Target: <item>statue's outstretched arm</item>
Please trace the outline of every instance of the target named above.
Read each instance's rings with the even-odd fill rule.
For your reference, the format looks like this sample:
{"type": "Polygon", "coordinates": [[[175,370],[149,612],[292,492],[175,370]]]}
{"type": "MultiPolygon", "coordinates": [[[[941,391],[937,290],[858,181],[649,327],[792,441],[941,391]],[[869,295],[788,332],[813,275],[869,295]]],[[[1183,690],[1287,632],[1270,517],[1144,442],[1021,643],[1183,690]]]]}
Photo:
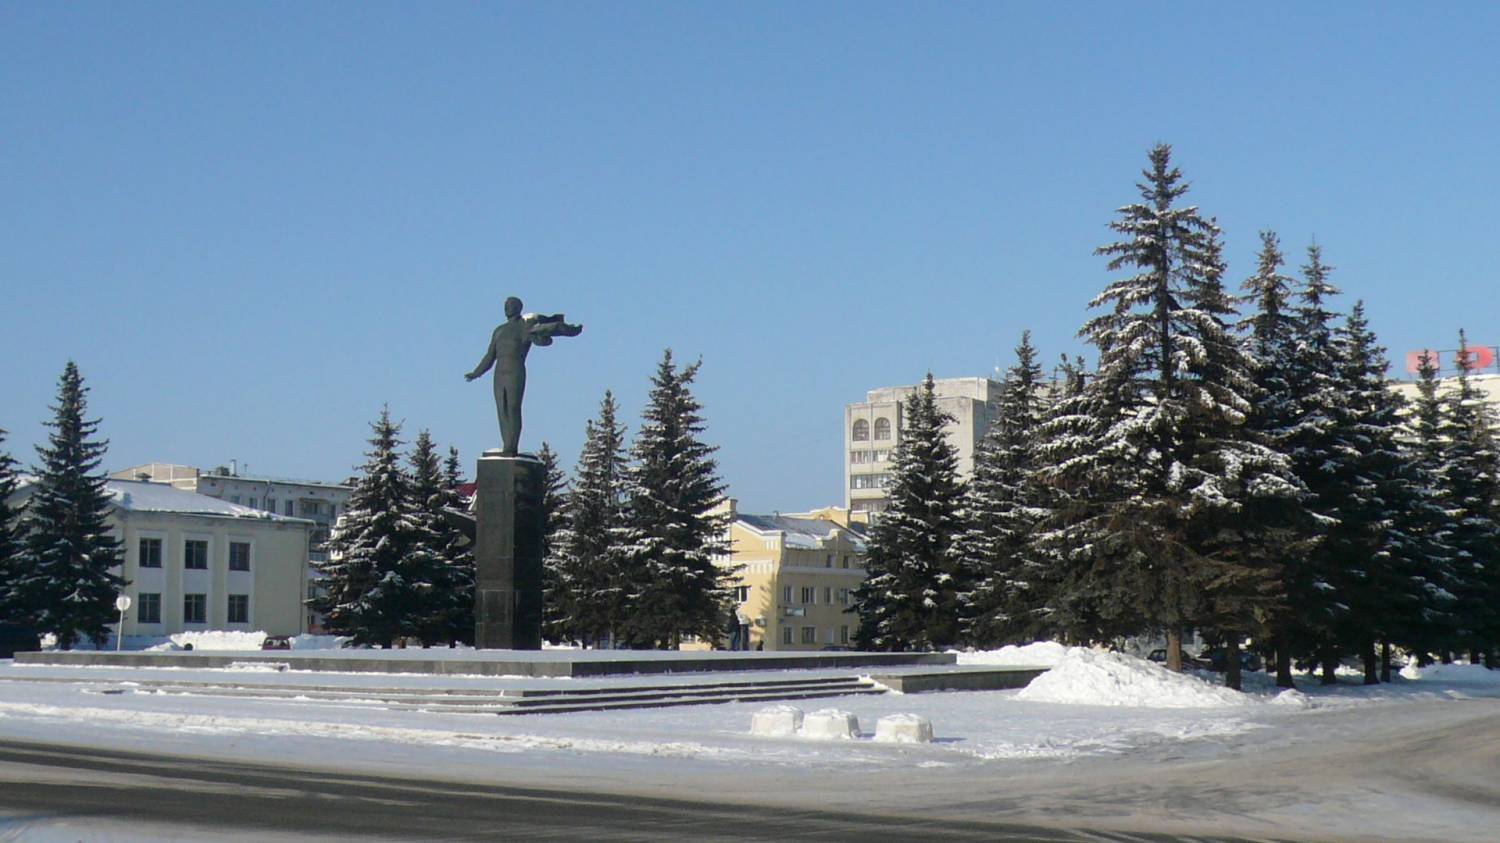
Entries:
{"type": "Polygon", "coordinates": [[[485,355],[472,371],[465,376],[467,381],[473,381],[487,372],[495,362],[495,346],[493,336],[487,347],[485,355]]]}
{"type": "Polygon", "coordinates": [[[579,335],[583,329],[583,325],[576,325],[565,323],[563,314],[545,315],[527,314],[528,339],[535,345],[544,346],[550,345],[554,336],[570,337],[579,335]]]}

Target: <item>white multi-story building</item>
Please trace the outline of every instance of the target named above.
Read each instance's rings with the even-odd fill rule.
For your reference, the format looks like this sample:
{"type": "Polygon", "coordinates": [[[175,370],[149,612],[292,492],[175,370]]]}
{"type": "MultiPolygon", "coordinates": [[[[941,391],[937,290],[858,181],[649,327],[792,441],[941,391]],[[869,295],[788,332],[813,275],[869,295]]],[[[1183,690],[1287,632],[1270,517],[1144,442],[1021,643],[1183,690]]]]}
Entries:
{"type": "MultiPolygon", "coordinates": [[[[889,500],[885,488],[891,477],[893,451],[902,434],[904,402],[919,386],[877,388],[868,392],[866,401],[846,405],[844,416],[844,471],[845,507],[857,516],[883,510],[889,500]]],[[[939,408],[956,420],[945,430],[949,440],[957,451],[960,475],[966,478],[972,475],[975,450],[988,430],[998,404],[1001,383],[988,377],[936,379],[935,394],[939,408]]]]}
{"type": "MultiPolygon", "coordinates": [[[[308,630],[308,615],[303,603],[308,572],[307,541],[315,525],[309,521],[239,505],[161,483],[112,479],[105,484],[112,501],[107,520],[121,545],[122,563],[118,571],[128,583],[121,592],[132,599],[132,607],[126,617],[124,635],[162,636],[192,630],[240,630],[292,636],[308,630]]],[[[23,506],[33,487],[25,486],[17,491],[16,502],[23,506]]]]}

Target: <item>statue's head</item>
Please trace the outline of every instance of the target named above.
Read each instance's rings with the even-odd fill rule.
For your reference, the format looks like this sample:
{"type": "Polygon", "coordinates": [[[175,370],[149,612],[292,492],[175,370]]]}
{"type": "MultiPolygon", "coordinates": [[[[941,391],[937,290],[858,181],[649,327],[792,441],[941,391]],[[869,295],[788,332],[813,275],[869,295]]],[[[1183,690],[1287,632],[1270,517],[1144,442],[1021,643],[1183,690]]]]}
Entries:
{"type": "Polygon", "coordinates": [[[507,318],[513,318],[517,317],[521,314],[523,303],[519,298],[513,296],[506,299],[504,305],[504,312],[507,318]]]}

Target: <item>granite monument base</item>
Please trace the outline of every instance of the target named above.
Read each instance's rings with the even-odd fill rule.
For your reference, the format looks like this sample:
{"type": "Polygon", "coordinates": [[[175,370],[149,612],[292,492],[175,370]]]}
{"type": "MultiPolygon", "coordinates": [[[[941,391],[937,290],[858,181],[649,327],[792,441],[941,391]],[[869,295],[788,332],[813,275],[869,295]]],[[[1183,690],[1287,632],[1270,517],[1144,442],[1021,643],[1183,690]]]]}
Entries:
{"type": "Polygon", "coordinates": [[[475,508],[475,648],[483,649],[540,650],[542,641],[544,513],[542,507],[544,472],[542,464],[530,455],[504,456],[497,450],[486,451],[478,462],[475,508]]]}

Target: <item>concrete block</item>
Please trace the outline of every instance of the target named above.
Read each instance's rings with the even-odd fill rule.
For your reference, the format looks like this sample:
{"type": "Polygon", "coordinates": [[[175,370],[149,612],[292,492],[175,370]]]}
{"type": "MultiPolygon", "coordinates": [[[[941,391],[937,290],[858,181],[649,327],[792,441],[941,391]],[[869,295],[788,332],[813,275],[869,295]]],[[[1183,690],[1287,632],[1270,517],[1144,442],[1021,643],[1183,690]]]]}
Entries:
{"type": "Polygon", "coordinates": [[[933,731],[931,722],[927,718],[914,714],[902,713],[884,716],[877,721],[874,740],[878,742],[901,743],[933,743],[933,731]]]}
{"type": "Polygon", "coordinates": [[[775,705],[757,711],[752,715],[751,734],[764,737],[795,737],[805,721],[803,711],[796,706],[784,705],[775,705]]]}
{"type": "Polygon", "coordinates": [[[859,729],[857,718],[853,713],[836,709],[822,709],[806,715],[800,733],[801,737],[818,740],[851,740],[857,737],[859,729]]]}

